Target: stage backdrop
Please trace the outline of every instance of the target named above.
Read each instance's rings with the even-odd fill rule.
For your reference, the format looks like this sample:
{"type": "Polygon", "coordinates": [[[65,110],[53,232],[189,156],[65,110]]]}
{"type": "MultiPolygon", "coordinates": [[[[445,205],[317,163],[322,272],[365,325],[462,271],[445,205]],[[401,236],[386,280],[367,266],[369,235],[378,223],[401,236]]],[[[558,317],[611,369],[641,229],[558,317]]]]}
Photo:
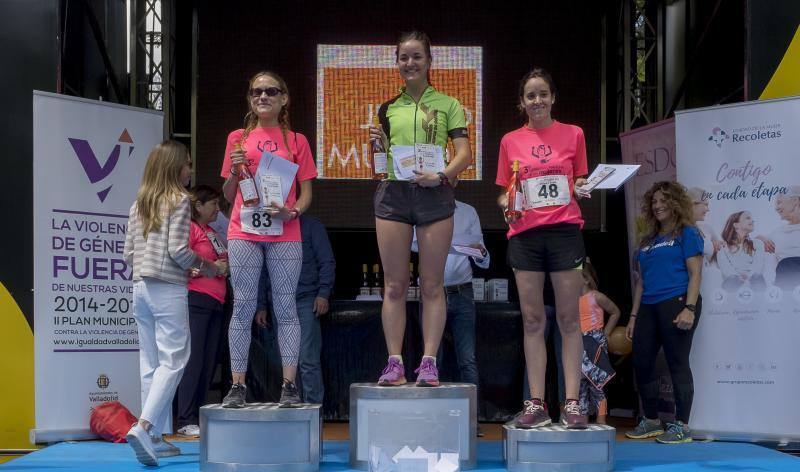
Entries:
{"type": "MultiPolygon", "coordinates": [[[[389,97],[396,96],[403,83],[397,72],[395,46],[319,45],[317,54],[317,169],[319,178],[350,179],[372,179],[372,171],[368,157],[369,143],[367,130],[382,103],[389,97]]],[[[431,82],[437,90],[459,100],[465,112],[472,151],[473,160],[469,167],[458,176],[463,180],[481,180],[482,176],[482,61],[481,47],[442,47],[432,46],[432,54],[436,59],[430,72],[431,82]]],[[[453,152],[451,142],[447,150],[448,161],[453,152]]]]}
{"type": "Polygon", "coordinates": [[[797,284],[800,267],[800,179],[797,172],[797,151],[800,147],[800,99],[792,98],[684,111],[676,114],[677,179],[686,186],[701,188],[710,210],[698,224],[706,239],[706,248],[718,240],[718,248],[713,257],[707,253],[702,282],[703,309],[693,344],[691,359],[696,392],[690,423],[695,432],[709,437],[727,439],[799,439],[800,411],[796,399],[800,383],[800,365],[796,361],[800,316],[800,288],[797,284]],[[743,248],[737,249],[737,241],[743,241],[743,248]]]}
{"type": "Polygon", "coordinates": [[[641,166],[636,175],[625,184],[625,197],[629,251],[629,260],[631,264],[632,287],[635,274],[633,253],[638,244],[643,228],[640,209],[643,195],[655,182],[664,181],[674,181],[676,177],[675,156],[675,128],[674,119],[669,119],[620,134],[620,140],[623,164],[637,164],[641,166]]]}
{"type": "Polygon", "coordinates": [[[129,208],[135,198],[148,153],[162,138],[163,115],[153,111],[35,91],[33,97],[34,300],[35,392],[35,428],[30,435],[36,443],[89,437],[89,415],[93,407],[106,401],[119,400],[138,416],[140,405],[137,331],[131,308],[131,269],[124,263],[122,254],[129,208]]]}
{"type": "MultiPolygon", "coordinates": [[[[456,9],[444,3],[426,5],[410,15],[398,15],[396,2],[362,2],[343,0],[336,2],[284,2],[264,15],[241,14],[249,8],[232,6],[237,2],[198,2],[198,84],[197,89],[196,182],[221,186],[220,170],[228,132],[241,127],[248,106],[247,93],[249,78],[262,69],[277,71],[289,85],[291,127],[305,135],[316,151],[318,125],[317,121],[318,59],[319,45],[394,45],[400,32],[418,28],[430,35],[433,45],[466,48],[481,46],[482,145],[474,150],[482,154],[481,180],[463,181],[456,190],[457,198],[477,208],[484,231],[505,231],[507,227],[495,202],[500,189],[494,182],[500,140],[504,134],[520,127],[525,120],[517,108],[519,80],[535,65],[551,71],[557,88],[557,101],[552,113],[557,120],[578,125],[584,129],[590,169],[596,166],[600,153],[600,88],[601,12],[605,10],[604,2],[569,2],[546,0],[536,2],[537,11],[546,11],[546,20],[536,22],[535,34],[530,34],[532,20],[512,2],[489,2],[473,0],[460,1],[456,9]]],[[[319,179],[314,182],[312,203],[307,212],[321,219],[330,231],[374,231],[373,203],[377,182],[365,179],[319,179]]],[[[600,198],[581,202],[588,231],[600,227],[600,198]]],[[[363,248],[349,245],[354,239],[350,237],[338,251],[359,253],[363,248]]],[[[434,52],[433,69],[453,58],[434,52]]],[[[372,103],[382,103],[398,94],[395,86],[372,103]]],[[[359,112],[355,122],[365,124],[367,110],[359,112]]],[[[340,151],[344,159],[354,139],[340,151]]],[[[360,277],[360,262],[354,262],[353,271],[360,277]]],[[[392,84],[400,77],[395,68],[392,84]]],[[[366,139],[366,130],[362,130],[359,139],[366,139]]],[[[434,76],[434,86],[443,84],[434,76]]]]}

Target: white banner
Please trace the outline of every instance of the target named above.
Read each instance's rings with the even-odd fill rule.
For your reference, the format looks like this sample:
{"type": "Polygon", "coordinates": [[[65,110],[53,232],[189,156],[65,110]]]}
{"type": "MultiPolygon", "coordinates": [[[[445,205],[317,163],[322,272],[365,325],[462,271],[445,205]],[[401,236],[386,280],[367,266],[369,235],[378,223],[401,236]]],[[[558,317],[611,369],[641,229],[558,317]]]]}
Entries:
{"type": "Polygon", "coordinates": [[[140,409],[140,392],[137,332],[131,305],[131,270],[125,263],[122,255],[129,208],[135,198],[149,150],[162,141],[163,117],[161,113],[119,105],[35,91],[33,95],[33,138],[35,385],[35,429],[31,434],[33,442],[48,442],[89,436],[89,414],[94,407],[106,401],[118,400],[138,416],[140,409]]]}
{"type": "Polygon", "coordinates": [[[691,189],[695,188],[694,201],[701,201],[698,225],[706,240],[702,286],[703,306],[692,348],[691,362],[694,376],[695,394],[691,422],[694,431],[714,438],[733,439],[800,439],[800,408],[796,400],[800,385],[800,369],[795,349],[800,331],[800,176],[796,170],[800,142],[800,99],[794,98],[684,111],[676,115],[676,136],[678,180],[691,189]]]}

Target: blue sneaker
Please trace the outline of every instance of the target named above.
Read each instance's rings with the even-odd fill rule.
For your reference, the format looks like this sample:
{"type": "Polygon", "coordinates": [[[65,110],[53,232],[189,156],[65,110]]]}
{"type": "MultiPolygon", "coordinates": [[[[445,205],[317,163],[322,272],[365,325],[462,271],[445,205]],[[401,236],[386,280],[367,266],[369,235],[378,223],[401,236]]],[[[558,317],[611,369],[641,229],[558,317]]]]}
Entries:
{"type": "Polygon", "coordinates": [[[655,437],[663,434],[664,430],[661,425],[661,421],[652,422],[643,417],[639,424],[633,430],[625,432],[625,436],[631,439],[645,439],[655,437]]]}
{"type": "Polygon", "coordinates": [[[679,444],[692,442],[691,432],[687,425],[680,421],[675,421],[677,422],[667,424],[667,430],[663,433],[656,437],[656,441],[663,444],[679,444]]]}

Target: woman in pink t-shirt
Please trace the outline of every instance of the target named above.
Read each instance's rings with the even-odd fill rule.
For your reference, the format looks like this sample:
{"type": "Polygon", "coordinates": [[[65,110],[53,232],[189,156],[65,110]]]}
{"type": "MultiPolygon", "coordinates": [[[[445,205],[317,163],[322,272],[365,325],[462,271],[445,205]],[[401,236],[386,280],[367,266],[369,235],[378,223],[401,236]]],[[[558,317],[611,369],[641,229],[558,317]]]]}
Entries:
{"type": "MultiPolygon", "coordinates": [[[[178,434],[189,437],[199,436],[199,409],[203,404],[216,363],[219,340],[224,318],[223,307],[227,290],[226,278],[227,266],[224,274],[213,276],[204,276],[195,269],[191,270],[188,286],[189,325],[191,349],[191,354],[178,388],[178,413],[177,418],[178,434]]],[[[219,212],[219,200],[221,196],[219,191],[207,185],[199,185],[191,190],[190,199],[192,217],[189,236],[189,248],[208,261],[227,260],[227,249],[223,240],[210,225],[215,221],[219,212]]]]}
{"type": "MultiPolygon", "coordinates": [[[[578,401],[583,347],[578,311],[578,302],[582,286],[581,269],[585,256],[581,231],[583,220],[576,199],[583,195],[575,189],[585,184],[584,176],[588,173],[584,134],[579,127],[558,122],[551,117],[551,110],[556,98],[554,83],[548,72],[537,68],[528,73],[522,80],[519,89],[519,108],[526,113],[528,120],[523,127],[506,134],[501,141],[496,183],[506,188],[511,181],[513,161],[520,163],[518,176],[525,198],[521,217],[509,219],[507,259],[515,274],[524,326],[524,346],[531,397],[517,421],[517,426],[524,428],[543,426],[551,421],[543,400],[545,385],[546,349],[543,335],[546,321],[543,299],[544,278],[549,273],[555,292],[558,324],[563,341],[562,346],[566,399],[560,421],[567,427],[573,429],[587,428],[586,415],[581,415],[578,401]]],[[[504,213],[509,203],[504,192],[497,200],[504,213]]]]}
{"type": "Polygon", "coordinates": [[[230,270],[234,299],[233,315],[229,329],[229,339],[233,387],[223,401],[223,407],[240,408],[244,406],[246,394],[245,380],[251,336],[251,323],[256,310],[258,287],[262,266],[266,263],[271,283],[273,307],[277,320],[278,342],[283,364],[283,382],[280,402],[282,407],[292,407],[300,402],[295,382],[299,354],[300,326],[296,310],[295,295],[302,264],[302,242],[298,217],[310,206],[312,194],[311,180],[318,176],[307,138],[289,129],[289,93],[285,81],[273,72],[260,72],[250,80],[248,94],[249,110],[245,118],[245,128],[233,131],[228,136],[221,176],[226,179],[222,189],[226,199],[233,202],[228,234],[230,270]],[[247,165],[260,197],[260,206],[244,207],[238,183],[237,166],[243,163],[247,165]],[[285,201],[267,195],[280,191],[285,201]],[[297,197],[298,182],[300,193],[297,197]]]}

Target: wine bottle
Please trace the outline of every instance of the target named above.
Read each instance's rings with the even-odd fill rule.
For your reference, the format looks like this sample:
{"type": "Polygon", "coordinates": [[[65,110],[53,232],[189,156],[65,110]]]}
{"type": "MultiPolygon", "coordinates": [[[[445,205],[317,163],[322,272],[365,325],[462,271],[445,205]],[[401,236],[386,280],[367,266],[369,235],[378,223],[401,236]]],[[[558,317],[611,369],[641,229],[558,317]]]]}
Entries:
{"type": "Polygon", "coordinates": [[[373,284],[371,290],[371,295],[377,295],[381,296],[383,288],[380,273],[380,264],[373,264],[373,284]]]}
{"type": "MultiPolygon", "coordinates": [[[[371,140],[370,157],[370,161],[373,171],[373,180],[382,180],[388,178],[388,163],[387,154],[382,140],[379,138],[371,140]]],[[[377,114],[373,116],[373,125],[380,127],[378,116],[377,114]]]]}
{"type": "Polygon", "coordinates": [[[362,283],[359,292],[360,295],[370,295],[370,289],[368,277],[368,264],[362,264],[362,283]]]}
{"type": "Polygon", "coordinates": [[[413,263],[411,261],[409,264],[410,277],[410,281],[407,293],[407,300],[419,300],[419,290],[416,281],[414,277],[413,263]]]}
{"type": "Polygon", "coordinates": [[[523,195],[520,190],[519,173],[519,161],[514,160],[512,166],[512,175],[509,183],[507,187],[507,207],[505,211],[505,215],[507,219],[515,219],[522,216],[522,207],[523,195]]]}
{"type": "MultiPolygon", "coordinates": [[[[243,205],[247,207],[256,207],[260,205],[260,199],[256,187],[255,180],[247,165],[244,162],[237,165],[237,170],[236,168],[239,189],[241,193],[243,205]]],[[[241,150],[241,143],[236,143],[234,149],[237,151],[241,150]]]]}

